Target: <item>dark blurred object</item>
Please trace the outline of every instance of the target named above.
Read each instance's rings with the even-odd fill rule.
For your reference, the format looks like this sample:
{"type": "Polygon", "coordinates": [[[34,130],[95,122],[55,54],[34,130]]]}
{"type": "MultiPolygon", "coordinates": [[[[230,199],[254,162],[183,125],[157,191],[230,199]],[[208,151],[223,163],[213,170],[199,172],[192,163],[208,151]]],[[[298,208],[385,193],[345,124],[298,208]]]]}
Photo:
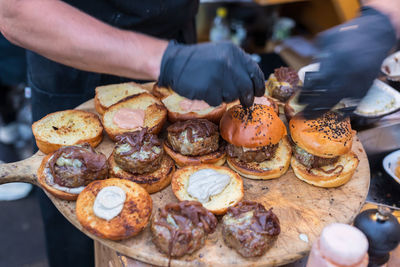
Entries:
{"type": "Polygon", "coordinates": [[[16,86],[21,83],[26,81],[26,63],[25,50],[19,47],[13,45],[5,39],[3,35],[2,36],[0,32],[0,84],[5,85],[12,86],[16,86]]]}
{"type": "Polygon", "coordinates": [[[260,59],[260,62],[258,62],[259,65],[264,74],[266,79],[267,79],[270,74],[273,73],[276,68],[284,67],[288,67],[286,63],[278,54],[274,53],[264,53],[266,54],[261,54],[259,55],[260,59]]]}
{"type": "Polygon", "coordinates": [[[371,267],[380,266],[386,263],[389,259],[389,252],[395,249],[398,245],[400,241],[400,225],[398,222],[396,217],[392,215],[390,209],[382,206],[378,206],[378,209],[372,209],[366,210],[359,214],[355,219],[354,226],[361,230],[367,237],[369,244],[368,254],[369,254],[369,266],[371,267]]]}
{"type": "Polygon", "coordinates": [[[277,8],[276,6],[260,6],[253,3],[235,3],[229,5],[230,15],[230,19],[233,20],[242,21],[247,32],[246,38],[243,42],[242,46],[246,51],[251,52],[256,50],[261,47],[265,47],[266,43],[272,36],[273,30],[273,26],[278,17],[277,8]]]}
{"type": "Polygon", "coordinates": [[[26,79],[26,63],[25,50],[19,47],[13,45],[0,34],[0,122],[9,123],[16,119],[16,111],[25,97],[23,97],[24,86],[26,79]]]}
{"type": "Polygon", "coordinates": [[[32,122],[30,100],[30,88],[25,89],[26,79],[26,63],[25,50],[13,45],[0,34],[0,142],[9,148],[13,148],[18,156],[18,158],[14,158],[12,153],[3,154],[1,159],[6,162],[21,160],[32,155],[32,134],[30,126],[32,122]]]}

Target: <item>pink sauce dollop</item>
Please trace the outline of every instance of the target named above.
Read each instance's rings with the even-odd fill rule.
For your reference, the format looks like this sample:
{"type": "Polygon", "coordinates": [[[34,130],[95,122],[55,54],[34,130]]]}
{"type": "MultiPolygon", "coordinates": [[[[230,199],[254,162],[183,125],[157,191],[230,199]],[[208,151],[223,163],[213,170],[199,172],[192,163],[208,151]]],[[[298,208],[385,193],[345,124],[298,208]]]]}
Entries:
{"type": "Polygon", "coordinates": [[[122,108],[121,108],[114,114],[113,121],[119,128],[126,129],[133,129],[140,128],[144,126],[144,123],[145,111],[140,109],[122,108]]]}
{"type": "Polygon", "coordinates": [[[210,107],[205,101],[201,100],[195,100],[185,99],[179,102],[180,107],[182,110],[187,112],[198,111],[206,109],[210,107]]]}

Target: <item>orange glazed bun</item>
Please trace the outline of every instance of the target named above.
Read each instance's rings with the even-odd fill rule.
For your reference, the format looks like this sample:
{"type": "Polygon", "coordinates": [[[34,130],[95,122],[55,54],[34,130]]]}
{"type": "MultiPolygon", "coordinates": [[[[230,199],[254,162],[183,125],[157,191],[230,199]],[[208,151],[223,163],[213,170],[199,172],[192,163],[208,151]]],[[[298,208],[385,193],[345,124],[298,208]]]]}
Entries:
{"type": "Polygon", "coordinates": [[[349,152],[352,146],[352,139],[355,132],[351,128],[350,122],[348,118],[341,120],[340,121],[338,115],[332,112],[328,112],[321,117],[307,121],[301,114],[298,114],[291,119],[289,123],[289,127],[292,139],[296,144],[307,152],[314,155],[325,158],[331,158],[343,155],[349,152]]]}
{"type": "Polygon", "coordinates": [[[277,144],[281,141],[282,137],[287,134],[286,128],[284,124],[271,107],[264,105],[254,104],[251,109],[247,111],[239,105],[234,106],[225,113],[221,119],[220,124],[220,131],[222,138],[231,144],[238,146],[249,148],[253,148],[277,144]]]}

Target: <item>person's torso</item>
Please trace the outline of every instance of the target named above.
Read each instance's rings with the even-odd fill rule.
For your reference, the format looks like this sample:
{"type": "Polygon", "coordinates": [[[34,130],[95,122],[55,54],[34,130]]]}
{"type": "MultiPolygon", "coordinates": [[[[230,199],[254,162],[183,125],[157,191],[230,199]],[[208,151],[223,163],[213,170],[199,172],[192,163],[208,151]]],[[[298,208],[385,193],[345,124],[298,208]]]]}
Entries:
{"type": "Polygon", "coordinates": [[[123,29],[132,30],[144,33],[161,38],[172,39],[176,39],[176,33],[192,20],[197,12],[199,0],[122,0],[63,0],[67,3],[103,21],[104,22],[123,29]]]}
{"type": "MultiPolygon", "coordinates": [[[[173,39],[183,43],[192,43],[196,41],[195,26],[194,21],[199,2],[198,0],[142,0],[138,1],[130,0],[65,0],[65,2],[94,17],[106,23],[119,28],[144,33],[156,37],[167,39],[173,39]]],[[[85,91],[91,94],[95,86],[119,80],[110,76],[82,71],[57,63],[41,56],[33,52],[28,51],[27,55],[28,73],[28,79],[30,86],[47,93],[56,94],[70,94],[77,95],[81,94],[85,91]]]]}

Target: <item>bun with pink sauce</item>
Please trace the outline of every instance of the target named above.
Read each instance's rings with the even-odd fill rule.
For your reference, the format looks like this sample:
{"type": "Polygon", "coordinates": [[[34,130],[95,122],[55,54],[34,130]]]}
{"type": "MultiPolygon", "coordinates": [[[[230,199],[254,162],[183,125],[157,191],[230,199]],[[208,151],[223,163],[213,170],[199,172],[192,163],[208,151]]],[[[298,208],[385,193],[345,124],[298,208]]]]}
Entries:
{"type": "Polygon", "coordinates": [[[227,104],[223,103],[217,107],[209,106],[206,102],[199,100],[191,100],[183,97],[175,93],[173,93],[162,99],[163,104],[164,104],[168,111],[168,121],[173,122],[186,120],[193,119],[206,119],[218,124],[223,114],[226,110],[226,105],[227,104]]]}
{"type": "Polygon", "coordinates": [[[132,132],[147,127],[149,133],[154,134],[158,134],[166,120],[167,116],[167,110],[159,99],[148,93],[143,93],[128,97],[121,101],[113,105],[104,112],[102,119],[103,125],[105,130],[111,139],[115,141],[117,136],[128,132],[132,132]]]}

